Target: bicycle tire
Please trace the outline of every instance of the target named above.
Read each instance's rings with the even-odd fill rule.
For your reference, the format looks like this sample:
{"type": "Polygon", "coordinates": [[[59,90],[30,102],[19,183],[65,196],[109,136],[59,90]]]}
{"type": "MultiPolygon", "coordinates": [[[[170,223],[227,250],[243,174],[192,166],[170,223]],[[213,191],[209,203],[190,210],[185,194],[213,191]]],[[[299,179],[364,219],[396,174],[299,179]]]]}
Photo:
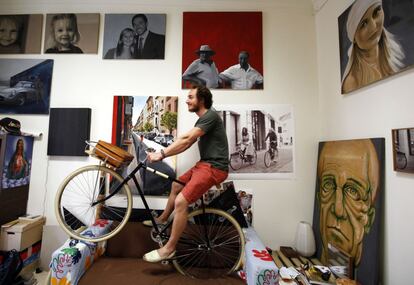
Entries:
{"type": "Polygon", "coordinates": [[[406,153],[401,152],[397,152],[395,161],[396,169],[405,169],[407,165],[407,158],[405,154],[406,153]]]}
{"type": "Polygon", "coordinates": [[[235,154],[231,154],[230,159],[230,167],[234,170],[238,170],[242,167],[243,161],[243,160],[239,153],[233,153],[235,154]]]}
{"type": "Polygon", "coordinates": [[[95,165],[90,165],[76,170],[66,177],[58,189],[55,200],[55,212],[57,220],[60,225],[67,234],[73,238],[88,242],[98,242],[106,240],[117,234],[127,223],[131,213],[132,207],[132,197],[130,189],[128,185],[124,184],[119,192],[114,196],[102,203],[92,206],[93,202],[106,196],[113,192],[116,188],[124,179],[113,170],[103,166],[95,165]],[[85,231],[81,230],[88,227],[91,230],[85,231]],[[97,226],[92,230],[90,226],[97,226]]]}
{"type": "Polygon", "coordinates": [[[271,155],[269,151],[266,151],[264,157],[264,163],[267,168],[270,167],[270,166],[272,162],[272,160],[271,155]]]}
{"type": "Polygon", "coordinates": [[[257,154],[256,150],[253,150],[253,154],[251,160],[249,162],[250,165],[254,165],[257,161],[257,154]]]}
{"type": "Polygon", "coordinates": [[[173,261],[173,265],[181,274],[200,279],[218,278],[230,274],[240,267],[244,254],[245,241],[243,232],[237,221],[229,214],[223,210],[212,208],[205,208],[205,215],[202,209],[197,209],[189,214],[186,227],[178,242],[176,249],[176,255],[173,261]],[[211,243],[210,249],[208,249],[203,225],[207,225],[207,236],[211,243]]]}

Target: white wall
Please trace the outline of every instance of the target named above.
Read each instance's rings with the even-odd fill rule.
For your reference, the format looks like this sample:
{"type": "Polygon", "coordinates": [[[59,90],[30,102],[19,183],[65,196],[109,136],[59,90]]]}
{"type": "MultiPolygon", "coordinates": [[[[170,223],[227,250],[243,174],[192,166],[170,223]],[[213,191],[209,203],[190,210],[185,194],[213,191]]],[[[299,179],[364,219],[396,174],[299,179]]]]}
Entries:
{"type": "MultiPolygon", "coordinates": [[[[317,149],[319,130],[315,29],[311,3],[307,0],[212,1],[190,0],[151,1],[137,0],[91,0],[87,1],[53,0],[2,0],[2,13],[97,12],[101,13],[101,37],[103,33],[104,13],[167,13],[166,57],[164,61],[102,61],[102,37],[100,38],[98,55],[31,55],[11,56],[22,58],[50,58],[55,59],[50,107],[92,107],[91,138],[110,141],[113,95],[179,96],[179,116],[178,121],[179,133],[187,130],[195,123],[196,116],[187,112],[185,101],[187,90],[181,90],[182,11],[263,11],[264,66],[265,86],[264,91],[213,91],[215,104],[292,104],[294,108],[296,139],[296,178],[292,180],[236,181],[236,187],[242,189],[252,189],[254,193],[254,226],[267,246],[277,248],[281,245],[292,245],[297,223],[302,220],[312,222],[317,149]]],[[[28,209],[33,214],[45,213],[49,225],[56,224],[54,213],[54,196],[60,182],[74,169],[95,161],[87,159],[62,157],[47,157],[48,116],[14,116],[21,121],[24,131],[39,131],[44,133],[43,138],[35,142],[28,209]]],[[[198,159],[197,151],[194,147],[178,157],[178,171],[181,173],[198,159]]]]}
{"type": "Polygon", "coordinates": [[[393,171],[391,128],[414,127],[414,115],[412,107],[414,103],[413,88],[414,70],[407,71],[352,93],[344,96],[340,94],[340,74],[338,32],[337,17],[353,2],[349,0],[330,0],[316,15],[319,91],[322,133],[321,140],[329,140],[380,137],[386,137],[385,182],[385,188],[383,193],[385,202],[383,216],[378,218],[383,219],[383,235],[382,248],[384,252],[383,271],[383,278],[384,284],[412,284],[411,272],[414,264],[412,257],[414,250],[412,221],[414,217],[414,208],[412,204],[414,196],[414,176],[393,171]]]}

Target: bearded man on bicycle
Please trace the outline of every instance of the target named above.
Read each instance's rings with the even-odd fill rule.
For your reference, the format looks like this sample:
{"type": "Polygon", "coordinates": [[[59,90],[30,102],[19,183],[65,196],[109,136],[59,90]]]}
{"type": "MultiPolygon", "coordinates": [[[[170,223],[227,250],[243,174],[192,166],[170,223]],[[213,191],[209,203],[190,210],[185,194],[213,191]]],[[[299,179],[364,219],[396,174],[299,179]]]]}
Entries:
{"type": "MultiPolygon", "coordinates": [[[[193,167],[178,178],[185,186],[174,182],[165,209],[161,215],[155,219],[156,223],[166,223],[173,209],[175,213],[173,222],[171,235],[167,243],[161,248],[150,252],[144,255],[143,259],[149,262],[157,262],[174,257],[177,243],[186,226],[188,211],[188,206],[196,201],[214,185],[220,184],[227,178],[228,174],[229,155],[227,138],[224,126],[220,117],[212,107],[212,95],[209,89],[205,86],[193,84],[187,97],[186,103],[190,112],[194,112],[199,117],[194,126],[189,132],[177,138],[177,140],[165,149],[158,152],[148,154],[147,158],[149,162],[154,162],[162,160],[166,157],[175,155],[183,152],[190,147],[197,141],[200,154],[200,161],[193,167]]],[[[152,221],[144,221],[143,223],[148,226],[152,226],[152,221]]]]}
{"type": "Polygon", "coordinates": [[[277,144],[277,136],[275,131],[274,128],[270,128],[268,134],[266,136],[265,141],[269,138],[270,148],[268,148],[272,150],[271,155],[271,159],[274,160],[275,152],[279,151],[277,149],[278,142],[277,144]]]}

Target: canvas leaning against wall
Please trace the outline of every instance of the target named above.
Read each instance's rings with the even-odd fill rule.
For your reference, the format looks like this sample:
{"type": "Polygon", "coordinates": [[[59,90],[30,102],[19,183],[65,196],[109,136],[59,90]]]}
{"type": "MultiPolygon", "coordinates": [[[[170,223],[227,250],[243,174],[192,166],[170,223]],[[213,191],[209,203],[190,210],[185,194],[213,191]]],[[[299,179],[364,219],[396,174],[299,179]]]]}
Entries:
{"type": "Polygon", "coordinates": [[[105,14],[105,21],[103,55],[103,59],[164,59],[165,55],[166,14],[138,14],[105,14]]]}
{"type": "MultiPolygon", "coordinates": [[[[176,139],[177,133],[178,96],[114,96],[114,114],[113,129],[113,143],[128,149],[135,157],[133,161],[125,172],[130,172],[136,167],[139,161],[144,161],[147,155],[146,151],[150,149],[157,151],[165,148],[173,143],[176,139]]],[[[165,196],[169,194],[171,187],[171,181],[149,172],[142,169],[139,173],[139,180],[140,186],[146,195],[159,196],[165,196]]],[[[148,164],[148,166],[161,171],[172,177],[176,178],[176,156],[172,156],[164,159],[162,161],[148,164]]],[[[129,184],[133,194],[139,194],[132,180],[129,184]]]]}
{"type": "Polygon", "coordinates": [[[410,68],[414,63],[414,40],[412,36],[414,32],[414,2],[409,0],[357,0],[338,17],[341,75],[341,86],[342,94],[348,93],[370,84],[381,80],[406,69],[410,68]]]}
{"type": "Polygon", "coordinates": [[[229,177],[233,179],[263,179],[294,178],[294,162],[295,142],[293,109],[291,105],[283,104],[277,105],[218,105],[214,107],[222,119],[225,127],[229,145],[229,177]]]}
{"type": "Polygon", "coordinates": [[[324,262],[335,264],[330,261],[329,251],[339,251],[348,256],[352,266],[352,275],[363,285],[374,285],[379,284],[380,252],[380,246],[384,189],[384,166],[385,142],[384,138],[374,138],[366,139],[322,142],[319,145],[313,224],[317,248],[317,256],[324,262]]]}
{"type": "Polygon", "coordinates": [[[263,59],[262,26],[262,12],[183,12],[183,37],[182,60],[182,88],[188,88],[193,81],[211,88],[239,89],[263,89],[263,59]]]}
{"type": "Polygon", "coordinates": [[[41,49],[42,28],[43,20],[43,15],[39,14],[34,14],[30,15],[26,14],[27,15],[0,15],[0,54],[30,54],[28,53],[36,54],[40,53],[41,49]]]}
{"type": "Polygon", "coordinates": [[[85,14],[63,13],[61,14],[47,14],[46,21],[44,52],[46,53],[59,54],[96,54],[98,50],[99,29],[100,21],[100,14],[85,14]]]}
{"type": "Polygon", "coordinates": [[[53,60],[25,59],[0,59],[0,113],[11,114],[49,114],[50,96],[53,67],[53,60]]]}

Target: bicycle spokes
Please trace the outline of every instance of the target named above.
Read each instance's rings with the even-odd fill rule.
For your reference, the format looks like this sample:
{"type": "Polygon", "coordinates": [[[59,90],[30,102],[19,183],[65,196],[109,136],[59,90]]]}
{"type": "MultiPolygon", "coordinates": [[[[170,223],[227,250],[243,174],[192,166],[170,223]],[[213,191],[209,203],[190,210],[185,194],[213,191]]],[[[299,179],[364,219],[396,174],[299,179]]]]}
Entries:
{"type": "Polygon", "coordinates": [[[61,185],[57,195],[57,215],[58,221],[63,227],[68,234],[75,238],[92,241],[104,240],[118,232],[127,221],[132,207],[132,197],[127,185],[123,183],[123,179],[116,173],[108,168],[97,166],[87,166],[76,171],[69,176],[61,185]],[[101,225],[105,224],[106,231],[90,232],[83,233],[81,229],[97,225],[97,221],[101,221],[101,225]],[[105,199],[118,190],[117,195],[107,199],[105,199]]]}
{"type": "Polygon", "coordinates": [[[177,250],[174,264],[181,273],[197,278],[212,278],[225,275],[231,272],[238,266],[244,247],[244,240],[242,231],[236,221],[228,214],[220,210],[206,208],[204,215],[201,209],[191,213],[189,216],[185,230],[177,245],[177,250]]]}

